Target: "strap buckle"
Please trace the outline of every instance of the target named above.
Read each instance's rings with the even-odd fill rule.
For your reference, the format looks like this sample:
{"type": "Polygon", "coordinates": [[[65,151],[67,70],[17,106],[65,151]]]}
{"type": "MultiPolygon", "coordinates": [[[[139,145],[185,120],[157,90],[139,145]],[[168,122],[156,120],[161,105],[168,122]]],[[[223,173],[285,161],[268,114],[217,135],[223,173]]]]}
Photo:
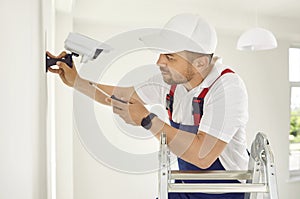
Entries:
{"type": "Polygon", "coordinates": [[[173,98],[175,98],[169,94],[167,94],[166,97],[166,110],[171,110],[172,111],[173,102],[173,98]]]}
{"type": "Polygon", "coordinates": [[[202,98],[194,97],[192,103],[193,110],[192,112],[194,119],[194,125],[199,125],[201,118],[203,114],[203,110],[204,98],[202,98]]]}

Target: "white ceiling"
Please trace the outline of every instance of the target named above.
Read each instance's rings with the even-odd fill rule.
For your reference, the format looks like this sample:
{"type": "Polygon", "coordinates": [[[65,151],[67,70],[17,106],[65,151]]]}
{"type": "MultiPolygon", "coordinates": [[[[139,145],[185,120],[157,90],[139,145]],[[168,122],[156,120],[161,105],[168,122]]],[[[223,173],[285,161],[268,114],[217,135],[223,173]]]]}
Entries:
{"type": "Polygon", "coordinates": [[[203,13],[212,12],[216,14],[219,12],[231,14],[238,13],[253,14],[255,17],[255,12],[257,8],[259,15],[274,16],[300,19],[300,0],[223,0],[73,0],[73,6],[74,10],[73,14],[76,18],[80,18],[96,20],[115,20],[128,21],[129,22],[139,20],[141,17],[150,21],[154,21],[163,17],[168,13],[193,12],[203,13]]]}
{"type": "Polygon", "coordinates": [[[75,23],[79,21],[84,22],[94,22],[106,24],[114,24],[130,26],[161,26],[171,17],[177,14],[186,12],[197,13],[205,18],[217,28],[226,29],[238,29],[242,30],[256,25],[271,27],[276,21],[281,20],[281,24],[288,22],[298,27],[300,20],[300,0],[56,0],[56,6],[59,10],[63,10],[69,12],[71,10],[75,23]]]}

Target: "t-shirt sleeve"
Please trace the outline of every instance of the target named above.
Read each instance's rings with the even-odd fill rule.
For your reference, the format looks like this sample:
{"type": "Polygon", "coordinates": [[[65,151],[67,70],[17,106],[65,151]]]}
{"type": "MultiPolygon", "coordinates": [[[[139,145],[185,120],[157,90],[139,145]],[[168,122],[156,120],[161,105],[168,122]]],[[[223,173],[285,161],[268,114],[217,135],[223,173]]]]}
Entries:
{"type": "Polygon", "coordinates": [[[160,104],[165,105],[165,98],[167,93],[169,92],[170,86],[164,82],[160,74],[159,74],[150,78],[146,81],[136,85],[134,87],[135,90],[138,95],[143,101],[146,104],[152,105],[153,104],[160,104]]]}
{"type": "Polygon", "coordinates": [[[199,130],[204,132],[217,138],[229,144],[229,142],[238,130],[240,128],[245,126],[248,120],[248,97],[245,85],[244,84],[237,74],[227,74],[217,81],[209,91],[210,95],[207,94],[204,100],[203,115],[199,126],[199,130]]]}

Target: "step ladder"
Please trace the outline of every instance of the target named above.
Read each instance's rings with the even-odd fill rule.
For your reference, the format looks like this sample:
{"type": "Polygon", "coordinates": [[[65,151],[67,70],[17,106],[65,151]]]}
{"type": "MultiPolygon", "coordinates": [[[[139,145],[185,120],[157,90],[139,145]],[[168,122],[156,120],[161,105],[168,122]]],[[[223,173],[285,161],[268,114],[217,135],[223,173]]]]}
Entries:
{"type": "Polygon", "coordinates": [[[167,145],[166,133],[161,133],[159,159],[159,194],[158,199],[168,199],[168,193],[176,192],[177,193],[245,193],[245,199],[267,198],[272,199],[278,199],[276,176],[274,158],[266,135],[262,133],[257,133],[255,139],[252,143],[250,157],[248,166],[248,170],[242,171],[222,171],[218,170],[214,171],[186,171],[170,170],[170,152],[167,145]],[[176,183],[175,180],[241,180],[246,183],[176,183]]]}

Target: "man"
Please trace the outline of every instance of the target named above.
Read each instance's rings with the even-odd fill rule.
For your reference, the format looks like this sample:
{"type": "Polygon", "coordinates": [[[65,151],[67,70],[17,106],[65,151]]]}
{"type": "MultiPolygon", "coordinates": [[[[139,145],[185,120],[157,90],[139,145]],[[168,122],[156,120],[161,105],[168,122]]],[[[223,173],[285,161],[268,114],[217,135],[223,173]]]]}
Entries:
{"type": "MultiPolygon", "coordinates": [[[[165,50],[160,55],[157,61],[157,65],[161,71],[161,76],[156,76],[141,84],[134,87],[117,87],[93,83],[81,78],[78,74],[75,67],[70,68],[64,63],[58,62],[59,69],[49,69],[50,72],[59,74],[63,82],[101,103],[112,106],[114,113],[118,114],[125,122],[134,125],[143,126],[159,139],[161,131],[166,133],[169,147],[172,152],[178,156],[179,170],[247,170],[248,156],[246,150],[246,139],[245,128],[248,118],[248,102],[246,89],[242,81],[236,73],[226,66],[222,65],[218,58],[213,57],[217,43],[217,37],[214,29],[206,22],[197,15],[187,14],[181,14],[172,18],[159,33],[145,35],[140,38],[146,45],[155,46],[162,44],[161,50],[165,50]],[[144,104],[165,104],[169,115],[170,123],[166,123],[145,108],[144,104]],[[127,103],[109,98],[105,94],[114,95],[127,103]],[[95,89],[91,84],[99,88],[95,89]]],[[[240,199],[244,198],[244,194],[237,193],[219,194],[189,193],[173,193],[168,196],[172,199],[221,198],[240,199]]],[[[231,180],[215,181],[202,181],[196,183],[205,183],[236,182],[231,180]]],[[[196,182],[184,180],[184,183],[196,182]]],[[[64,52],[57,57],[64,57],[64,52]]],[[[50,58],[54,56],[49,53],[50,58]]]]}

